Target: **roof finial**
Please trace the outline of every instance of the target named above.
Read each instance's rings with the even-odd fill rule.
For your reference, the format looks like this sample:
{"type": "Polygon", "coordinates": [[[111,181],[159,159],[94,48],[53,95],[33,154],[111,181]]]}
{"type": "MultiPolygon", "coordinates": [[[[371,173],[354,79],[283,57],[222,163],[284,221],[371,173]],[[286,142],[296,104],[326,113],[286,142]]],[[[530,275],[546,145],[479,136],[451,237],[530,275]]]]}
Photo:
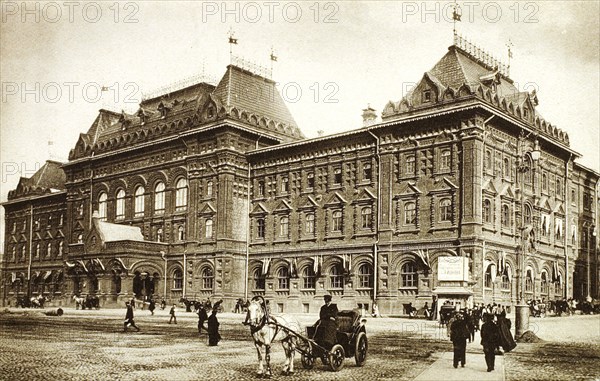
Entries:
{"type": "Polygon", "coordinates": [[[506,45],[508,49],[508,57],[507,72],[507,76],[511,75],[510,74],[510,65],[511,59],[513,56],[512,49],[510,49],[514,46],[510,38],[509,37],[509,41],[506,45]]]}

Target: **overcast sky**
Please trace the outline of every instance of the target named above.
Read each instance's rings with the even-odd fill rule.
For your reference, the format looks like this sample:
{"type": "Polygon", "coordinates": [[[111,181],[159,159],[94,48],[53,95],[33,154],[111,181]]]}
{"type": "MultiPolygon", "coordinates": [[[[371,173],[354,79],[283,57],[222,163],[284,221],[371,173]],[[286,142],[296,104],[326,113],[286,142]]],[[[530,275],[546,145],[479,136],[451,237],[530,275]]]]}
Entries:
{"type": "MultiPolygon", "coordinates": [[[[452,2],[392,1],[365,2],[204,2],[151,1],[93,2],[30,2],[25,10],[22,2],[3,1],[0,24],[1,54],[0,76],[2,87],[0,122],[0,200],[4,201],[21,176],[30,177],[48,158],[65,159],[81,133],[86,132],[101,108],[135,111],[143,93],[151,93],[163,86],[202,74],[218,82],[229,62],[228,30],[233,29],[239,44],[234,46],[234,54],[267,67],[272,46],[278,59],[273,75],[298,125],[307,137],[315,137],[320,129],[327,134],[358,128],[361,124],[361,110],[369,104],[380,114],[388,100],[396,101],[444,55],[452,41],[452,2]],[[109,87],[108,91],[98,92],[101,86],[109,87]]],[[[538,110],[546,120],[569,133],[572,148],[583,155],[579,162],[598,171],[600,167],[599,68],[600,3],[596,1],[559,1],[515,2],[472,1],[462,4],[462,21],[457,24],[457,31],[507,64],[507,42],[512,40],[514,56],[511,62],[511,77],[522,90],[537,89],[539,103],[538,110]]],[[[2,209],[0,226],[2,239],[4,231],[2,209]]]]}

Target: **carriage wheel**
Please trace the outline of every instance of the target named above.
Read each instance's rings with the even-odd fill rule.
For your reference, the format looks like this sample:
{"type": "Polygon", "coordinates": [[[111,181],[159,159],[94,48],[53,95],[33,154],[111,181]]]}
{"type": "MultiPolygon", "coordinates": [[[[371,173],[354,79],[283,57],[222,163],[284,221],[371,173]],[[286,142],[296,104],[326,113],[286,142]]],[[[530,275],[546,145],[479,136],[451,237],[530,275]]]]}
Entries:
{"type": "Polygon", "coordinates": [[[329,365],[332,371],[336,372],[342,369],[344,364],[345,352],[343,347],[339,344],[335,344],[332,348],[328,355],[329,359],[329,365]]]}
{"type": "Polygon", "coordinates": [[[355,351],[355,358],[356,366],[360,367],[364,365],[366,361],[367,357],[368,343],[367,336],[365,332],[360,332],[356,338],[355,351]]]}
{"type": "Polygon", "coordinates": [[[301,355],[301,362],[304,369],[308,369],[309,370],[313,368],[315,363],[315,358],[313,357],[312,348],[310,344],[311,343],[307,343],[306,348],[303,348],[303,351],[301,355]]]}

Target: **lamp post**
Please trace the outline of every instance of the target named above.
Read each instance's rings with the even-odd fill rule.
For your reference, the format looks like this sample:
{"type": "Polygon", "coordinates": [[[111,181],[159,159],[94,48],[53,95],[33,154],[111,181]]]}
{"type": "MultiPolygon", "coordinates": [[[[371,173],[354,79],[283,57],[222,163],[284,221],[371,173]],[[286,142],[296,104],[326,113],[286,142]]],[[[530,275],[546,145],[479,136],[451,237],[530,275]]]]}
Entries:
{"type": "MultiPolygon", "coordinates": [[[[525,301],[524,294],[526,287],[526,257],[529,251],[529,243],[528,241],[531,228],[525,226],[525,204],[524,200],[525,174],[529,171],[533,171],[533,166],[539,159],[541,154],[538,141],[535,140],[533,150],[524,153],[524,140],[528,137],[524,137],[522,133],[519,139],[519,158],[517,162],[517,172],[521,175],[516,178],[519,183],[520,193],[521,223],[521,239],[518,250],[520,256],[519,265],[518,300],[515,313],[515,335],[518,339],[529,327],[529,307],[525,301]]],[[[534,182],[532,177],[532,183],[534,182]]]]}

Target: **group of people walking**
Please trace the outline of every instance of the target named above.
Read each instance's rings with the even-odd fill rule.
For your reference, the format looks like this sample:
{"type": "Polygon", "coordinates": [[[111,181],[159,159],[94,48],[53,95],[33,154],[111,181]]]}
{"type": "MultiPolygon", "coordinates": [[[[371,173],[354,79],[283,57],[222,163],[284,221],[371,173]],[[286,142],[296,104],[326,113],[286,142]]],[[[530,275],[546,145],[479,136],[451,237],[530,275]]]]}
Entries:
{"type": "MultiPolygon", "coordinates": [[[[218,310],[222,301],[218,301],[213,307],[209,317],[208,314],[203,304],[197,309],[198,321],[198,333],[201,334],[204,327],[208,335],[208,346],[216,346],[221,339],[221,336],[219,332],[219,326],[220,324],[217,317],[218,310]],[[205,328],[205,321],[207,325],[205,328]]],[[[135,301],[126,301],[126,312],[124,324],[124,332],[127,332],[129,327],[135,328],[139,333],[140,329],[136,324],[134,318],[134,306],[135,301]]],[[[169,324],[177,324],[177,304],[173,304],[169,312],[169,324]]],[[[149,307],[149,311],[154,315],[155,305],[151,299],[149,307]]]]}
{"type": "Polygon", "coordinates": [[[475,338],[475,331],[480,331],[481,340],[488,372],[494,371],[495,365],[495,358],[496,354],[502,354],[500,347],[507,353],[517,346],[510,331],[511,322],[506,317],[506,309],[501,306],[491,305],[483,306],[478,306],[474,309],[463,309],[456,311],[449,321],[447,326],[448,330],[448,335],[453,344],[454,355],[453,358],[453,365],[455,369],[460,364],[464,368],[466,364],[466,351],[467,341],[473,342],[475,338]],[[480,328],[480,320],[483,320],[483,324],[480,328]]]}

